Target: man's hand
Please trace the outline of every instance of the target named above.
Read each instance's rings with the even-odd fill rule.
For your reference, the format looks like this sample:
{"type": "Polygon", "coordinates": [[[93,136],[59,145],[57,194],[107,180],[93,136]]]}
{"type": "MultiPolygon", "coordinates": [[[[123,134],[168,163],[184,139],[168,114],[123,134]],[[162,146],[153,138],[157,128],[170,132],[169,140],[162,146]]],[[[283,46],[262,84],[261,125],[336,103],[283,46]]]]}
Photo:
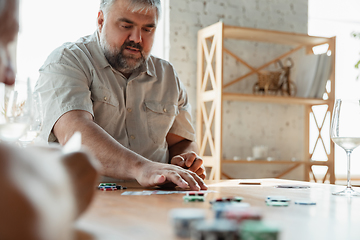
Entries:
{"type": "Polygon", "coordinates": [[[175,184],[181,188],[186,188],[190,187],[190,189],[195,191],[202,190],[206,190],[207,188],[206,184],[203,181],[196,173],[178,166],[149,161],[142,165],[139,169],[136,179],[139,183],[141,185],[145,187],[161,185],[171,182],[175,184]]]}
{"type": "Polygon", "coordinates": [[[175,156],[171,159],[170,164],[176,165],[189,170],[197,174],[200,178],[205,179],[206,175],[205,167],[203,165],[203,160],[193,151],[185,153],[183,153],[175,156]]]}

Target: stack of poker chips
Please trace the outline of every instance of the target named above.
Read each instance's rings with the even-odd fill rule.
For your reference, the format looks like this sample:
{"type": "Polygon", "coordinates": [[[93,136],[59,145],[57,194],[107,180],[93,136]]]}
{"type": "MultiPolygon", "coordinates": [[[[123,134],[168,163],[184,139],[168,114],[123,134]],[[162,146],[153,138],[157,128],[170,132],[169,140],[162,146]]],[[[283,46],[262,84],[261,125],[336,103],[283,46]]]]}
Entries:
{"type": "Polygon", "coordinates": [[[188,192],[183,198],[184,201],[188,202],[192,202],[196,201],[203,202],[205,201],[205,196],[203,192],[197,192],[193,191],[195,192],[188,192]]]}
{"type": "Polygon", "coordinates": [[[189,239],[192,226],[197,222],[201,221],[205,219],[206,212],[202,209],[190,208],[178,208],[170,211],[170,216],[175,232],[178,237],[187,238],[189,239]]]}
{"type": "Polygon", "coordinates": [[[214,212],[215,216],[215,218],[219,219],[220,218],[224,218],[224,214],[226,211],[230,211],[234,209],[241,208],[246,208],[250,206],[250,204],[241,202],[244,199],[241,197],[225,197],[221,198],[218,198],[214,200],[211,200],[210,203],[214,212]]]}
{"type": "MultiPolygon", "coordinates": [[[[175,232],[178,237],[187,238],[190,236],[192,240],[213,240],[217,239],[232,240],[275,240],[279,239],[279,235],[280,229],[272,224],[262,220],[262,213],[260,208],[251,207],[249,203],[242,202],[243,198],[241,197],[222,197],[210,201],[212,209],[216,216],[212,219],[206,219],[205,210],[196,208],[185,208],[172,210],[171,216],[175,232]]],[[[185,201],[204,201],[204,194],[200,192],[189,192],[184,198],[185,201]]],[[[265,200],[271,204],[278,202],[284,202],[288,203],[288,199],[280,196],[270,196],[265,200]]]]}
{"type": "Polygon", "coordinates": [[[122,187],[121,185],[116,185],[116,183],[100,183],[98,187],[98,189],[102,190],[103,191],[114,191],[122,189],[126,189],[126,187],[122,187]]]}
{"type": "Polygon", "coordinates": [[[238,226],[235,222],[224,219],[216,219],[212,221],[201,221],[194,225],[191,232],[191,239],[194,240],[220,239],[225,240],[237,240],[239,239],[238,232],[239,234],[238,226]]]}
{"type": "Polygon", "coordinates": [[[243,222],[244,223],[240,225],[239,233],[240,237],[241,240],[278,240],[280,231],[278,226],[270,223],[269,222],[248,220],[243,222]]]}
{"type": "Polygon", "coordinates": [[[225,218],[225,216],[226,212],[233,211],[237,209],[246,209],[250,207],[250,205],[249,203],[245,203],[231,202],[232,203],[226,202],[217,202],[212,204],[212,209],[214,213],[215,217],[215,218],[219,219],[220,218],[225,218]]]}
{"type": "Polygon", "coordinates": [[[262,214],[260,209],[259,208],[251,207],[244,207],[242,208],[238,208],[230,209],[224,212],[223,216],[225,219],[237,221],[236,222],[239,224],[247,220],[256,220],[258,221],[262,219],[262,214]]]}

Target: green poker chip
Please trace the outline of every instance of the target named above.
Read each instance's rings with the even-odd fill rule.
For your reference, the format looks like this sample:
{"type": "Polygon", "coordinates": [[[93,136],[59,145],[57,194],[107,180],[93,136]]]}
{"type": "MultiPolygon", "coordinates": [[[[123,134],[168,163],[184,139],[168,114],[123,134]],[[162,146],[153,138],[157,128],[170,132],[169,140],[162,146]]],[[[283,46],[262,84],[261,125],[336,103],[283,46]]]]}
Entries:
{"type": "Polygon", "coordinates": [[[200,202],[204,202],[205,200],[204,196],[183,196],[183,200],[187,202],[194,202],[198,201],[200,202]]]}
{"type": "Polygon", "coordinates": [[[116,183],[101,183],[100,182],[99,187],[104,186],[115,186],[116,188],[116,183]]]}
{"type": "Polygon", "coordinates": [[[251,220],[247,220],[242,223],[242,224],[239,231],[242,240],[278,240],[280,231],[279,227],[273,224],[267,223],[269,222],[251,220]]]}

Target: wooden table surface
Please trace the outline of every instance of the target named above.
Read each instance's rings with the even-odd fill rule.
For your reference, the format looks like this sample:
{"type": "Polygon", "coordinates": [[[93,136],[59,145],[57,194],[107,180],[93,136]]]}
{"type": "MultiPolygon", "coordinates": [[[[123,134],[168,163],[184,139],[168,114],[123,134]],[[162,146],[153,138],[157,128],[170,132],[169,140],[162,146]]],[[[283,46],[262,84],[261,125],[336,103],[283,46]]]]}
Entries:
{"type": "MultiPolygon", "coordinates": [[[[237,196],[244,197],[243,202],[248,202],[252,206],[261,208],[263,212],[263,220],[273,222],[279,225],[281,230],[280,239],[285,240],[333,239],[340,240],[360,240],[360,196],[351,198],[331,195],[332,192],[343,190],[345,186],[274,179],[259,179],[262,185],[239,185],[240,180],[227,180],[207,182],[209,189],[217,192],[207,193],[205,202],[184,202],[182,198],[184,194],[138,196],[130,195],[120,195],[125,191],[134,191],[151,190],[140,187],[136,182],[121,182],[120,185],[129,187],[125,190],[111,191],[97,191],[91,205],[76,223],[77,239],[97,239],[101,240],[114,239],[152,239],[157,240],[180,239],[175,236],[169,216],[169,210],[176,208],[199,208],[207,210],[207,219],[214,219],[209,200],[220,197],[237,196]],[[273,207],[265,205],[265,198],[269,195],[279,195],[289,197],[291,201],[288,207],[273,207]],[[309,189],[284,189],[274,187],[280,184],[297,184],[310,185],[309,189]],[[317,205],[311,206],[296,205],[293,201],[306,199],[316,201],[317,205]]],[[[360,188],[355,189],[360,192],[360,188]]]]}

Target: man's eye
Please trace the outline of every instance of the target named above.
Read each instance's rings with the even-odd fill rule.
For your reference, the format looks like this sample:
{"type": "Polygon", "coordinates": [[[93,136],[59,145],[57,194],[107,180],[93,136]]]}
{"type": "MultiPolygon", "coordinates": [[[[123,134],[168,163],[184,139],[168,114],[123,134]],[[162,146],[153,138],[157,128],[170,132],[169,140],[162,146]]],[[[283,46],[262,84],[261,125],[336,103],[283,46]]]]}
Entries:
{"type": "Polygon", "coordinates": [[[153,28],[146,28],[142,29],[146,32],[150,32],[148,33],[152,32],[153,28]]]}
{"type": "Polygon", "coordinates": [[[133,26],[129,25],[122,25],[122,27],[126,29],[129,29],[133,26]]]}

